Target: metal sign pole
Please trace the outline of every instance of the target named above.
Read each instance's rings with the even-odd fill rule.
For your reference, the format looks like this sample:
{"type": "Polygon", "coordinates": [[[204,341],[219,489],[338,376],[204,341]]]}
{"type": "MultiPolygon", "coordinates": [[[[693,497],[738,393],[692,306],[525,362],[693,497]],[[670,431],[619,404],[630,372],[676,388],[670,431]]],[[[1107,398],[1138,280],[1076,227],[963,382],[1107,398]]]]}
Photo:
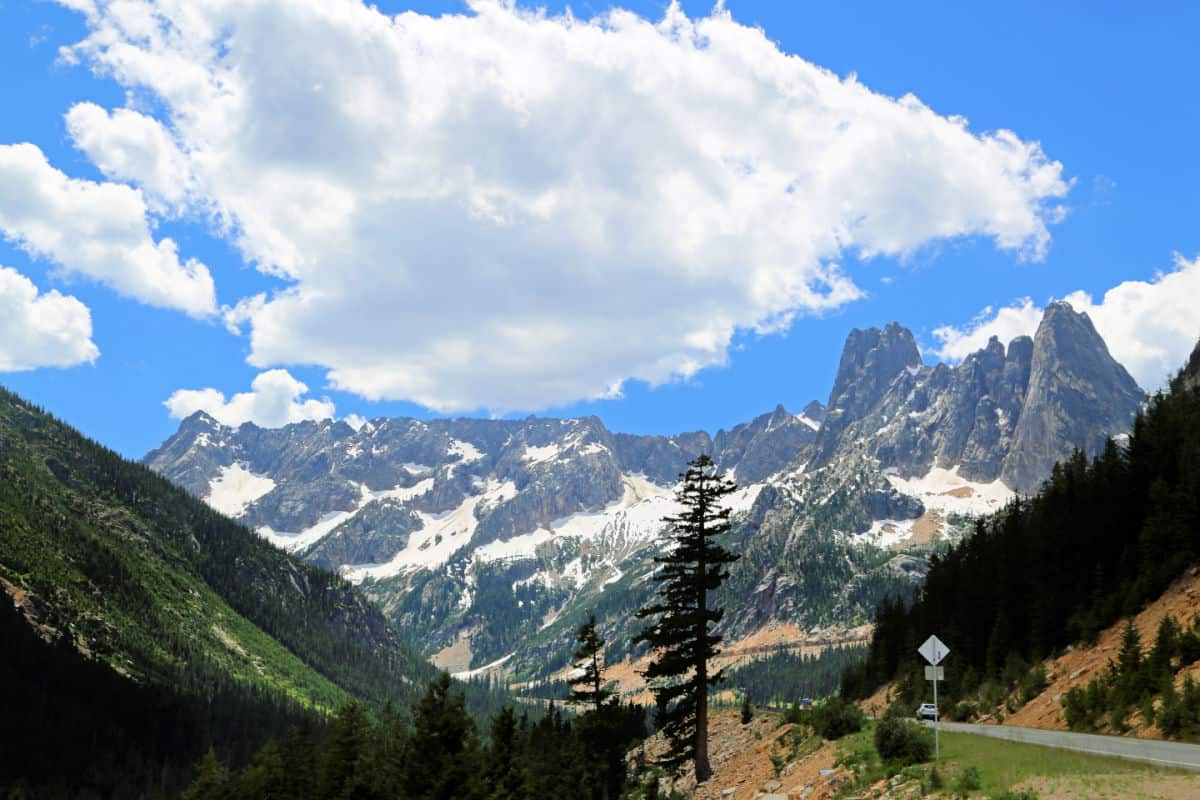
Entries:
{"type": "Polygon", "coordinates": [[[949,653],[949,648],[935,636],[930,636],[921,646],[918,651],[930,665],[926,670],[926,678],[933,681],[933,687],[935,722],[935,761],[940,761],[940,708],[938,704],[938,697],[937,686],[940,669],[939,665],[949,653]]]}
{"type": "Polygon", "coordinates": [[[938,669],[935,665],[933,677],[933,692],[935,711],[935,763],[940,762],[940,707],[938,704],[938,689],[937,691],[938,682],[937,678],[938,669]]]}

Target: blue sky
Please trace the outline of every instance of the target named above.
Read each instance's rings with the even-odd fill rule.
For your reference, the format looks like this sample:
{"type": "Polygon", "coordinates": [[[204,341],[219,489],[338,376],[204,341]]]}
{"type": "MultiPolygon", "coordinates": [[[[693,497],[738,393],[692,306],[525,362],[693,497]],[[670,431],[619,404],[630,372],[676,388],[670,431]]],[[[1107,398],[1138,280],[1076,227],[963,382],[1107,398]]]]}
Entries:
{"type": "MultiPolygon", "coordinates": [[[[550,354],[545,371],[514,372],[511,382],[531,386],[532,395],[498,387],[506,371],[480,369],[480,377],[434,366],[410,383],[392,379],[406,329],[380,329],[352,314],[322,316],[339,345],[308,364],[297,337],[312,336],[314,352],[322,349],[322,325],[280,322],[280,344],[230,333],[217,313],[190,315],[179,307],[158,307],[60,256],[32,253],[11,224],[0,244],[0,263],[30,280],[42,294],[56,289],[90,309],[95,362],[3,372],[1,382],[126,455],[140,457],[177,427],[163,402],[178,390],[214,389],[227,396],[244,391],[266,369],[283,368],[310,388],[304,397],[333,402],[337,415],[431,415],[421,398],[456,404],[452,413],[598,414],[612,430],[649,433],[728,427],[782,403],[794,410],[827,396],[847,330],[897,320],[912,329],[931,361],[940,345],[952,357],[978,335],[1024,331],[1047,300],[1086,291],[1097,306],[1090,310],[1113,350],[1145,385],[1200,332],[1200,311],[1180,310],[1180,296],[1198,285],[1192,260],[1200,253],[1200,161],[1194,153],[1200,110],[1192,35],[1200,21],[1195,4],[1159,4],[1152,15],[1121,3],[1076,4],[774,3],[732,0],[725,5],[738,25],[759,28],[780,49],[892,99],[912,92],[938,117],[964,116],[974,137],[1006,128],[1059,164],[1069,191],[1041,206],[1050,243],[1039,259],[984,232],[919,236],[901,251],[862,258],[861,240],[832,259],[861,295],[820,310],[801,306],[787,330],[756,334],[743,323],[779,308],[712,305],[735,319],[731,342],[706,351],[719,362],[653,387],[641,379],[657,351],[638,342],[611,352],[598,345],[595,358],[608,364],[603,375],[580,371],[558,384],[550,354]],[[604,375],[624,379],[619,398],[581,400],[604,375]],[[1104,304],[1103,293],[1131,280],[1145,285],[1104,304]],[[1170,319],[1135,344],[1141,320],[1170,319]],[[548,404],[529,401],[545,385],[548,404]],[[933,333],[952,325],[960,339],[933,333]],[[1177,282],[1164,289],[1162,273],[1173,274],[1177,282]],[[1017,304],[1007,318],[993,310],[1017,304]]],[[[127,106],[166,123],[183,143],[190,134],[170,120],[180,110],[129,78],[96,73],[86,53],[73,65],[58,53],[105,23],[52,3],[1,1],[0,9],[0,145],[34,143],[54,169],[72,178],[144,187],[144,177],[102,169],[68,129],[64,114],[85,101],[111,112],[127,106]]],[[[222,231],[204,202],[235,202],[215,191],[182,212],[148,212],[152,239],[175,241],[180,261],[197,258],[211,274],[219,307],[302,283],[296,274],[265,274],[251,263],[235,231],[252,227],[244,218],[222,231]]],[[[434,285],[420,299],[426,315],[412,336],[426,336],[444,303],[447,327],[470,327],[459,315],[454,266],[455,216],[426,211],[419,196],[406,206],[449,243],[396,251],[445,261],[408,267],[434,285]]],[[[518,238],[547,271],[511,271],[497,305],[512,304],[516,325],[541,315],[534,295],[554,282],[554,260],[578,248],[593,273],[616,251],[591,246],[565,228],[564,241],[518,238]]],[[[545,325],[577,350],[580,333],[562,328],[597,311],[585,303],[578,312],[547,311],[545,325]]],[[[458,3],[377,4],[385,12],[470,13],[458,3]]],[[[314,268],[355,283],[380,274],[362,272],[329,257],[314,268]]],[[[521,185],[541,168],[537,153],[515,146],[532,163],[509,165],[521,185]]],[[[624,233],[658,254],[663,230],[639,231],[635,222],[624,233]]],[[[347,252],[378,256],[360,237],[394,235],[386,224],[347,242],[347,252]]],[[[662,3],[627,3],[620,6],[654,22],[665,15],[662,3]]],[[[336,173],[342,160],[320,141],[313,162],[336,173]]],[[[595,124],[602,131],[603,98],[621,98],[624,88],[599,87],[595,124]]],[[[664,337],[662,353],[672,353],[671,330],[634,329],[630,337],[664,337]]],[[[693,21],[709,16],[710,4],[684,2],[681,11],[693,21]]],[[[625,307],[637,287],[622,286],[607,302],[625,307]]],[[[921,172],[894,191],[922,196],[921,172]]],[[[579,19],[608,11],[608,5],[573,5],[579,19]]],[[[421,160],[421,143],[410,138],[396,147],[421,160]]],[[[620,200],[621,175],[600,185],[620,200]]],[[[499,261],[512,243],[480,234],[479,241],[497,241],[499,261]]],[[[441,152],[427,157],[435,166],[456,163],[441,152]]],[[[713,262],[713,286],[730,264],[713,262]]],[[[932,214],[945,196],[929,190],[932,214]]],[[[855,178],[871,181],[869,159],[855,178]]],[[[778,246],[785,252],[792,241],[785,230],[778,246]]],[[[753,224],[738,235],[757,240],[753,224]]],[[[590,84],[580,80],[576,94],[587,95],[590,84]]],[[[693,301],[710,302],[698,289],[693,301]]]]}

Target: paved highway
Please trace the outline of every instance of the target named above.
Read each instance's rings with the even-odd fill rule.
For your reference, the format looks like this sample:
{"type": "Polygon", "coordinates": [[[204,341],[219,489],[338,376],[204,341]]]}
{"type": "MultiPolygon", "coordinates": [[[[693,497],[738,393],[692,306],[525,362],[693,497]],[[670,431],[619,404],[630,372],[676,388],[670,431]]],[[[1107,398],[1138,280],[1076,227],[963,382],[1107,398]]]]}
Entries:
{"type": "Polygon", "coordinates": [[[943,731],[959,732],[1113,757],[1168,767],[1200,772],[1200,746],[1175,742],[1077,733],[1010,726],[982,725],[943,722],[941,726],[943,731]]]}

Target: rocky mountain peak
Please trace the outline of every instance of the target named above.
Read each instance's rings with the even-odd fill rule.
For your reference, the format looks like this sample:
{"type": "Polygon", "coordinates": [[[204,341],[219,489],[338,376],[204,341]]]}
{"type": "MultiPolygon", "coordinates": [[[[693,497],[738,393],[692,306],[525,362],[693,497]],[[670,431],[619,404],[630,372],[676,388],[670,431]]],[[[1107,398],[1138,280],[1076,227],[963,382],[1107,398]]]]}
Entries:
{"type": "Polygon", "coordinates": [[[911,331],[895,322],[891,322],[883,328],[853,329],[846,339],[834,384],[830,394],[826,415],[817,439],[818,458],[824,460],[831,455],[842,432],[854,421],[862,417],[879,403],[894,378],[904,370],[917,371],[921,365],[920,354],[911,331]]]}
{"type": "Polygon", "coordinates": [[[824,421],[826,413],[826,407],[819,401],[814,399],[802,409],[802,415],[819,424],[824,421]]]}
{"type": "Polygon", "coordinates": [[[1020,491],[1032,491],[1044,480],[1055,462],[1068,456],[1077,447],[1090,454],[1098,453],[1108,436],[1114,432],[1128,429],[1145,395],[1130,375],[1112,356],[1087,314],[1075,312],[1067,302],[1054,302],[1047,307],[1033,341],[1028,387],[1021,415],[1013,434],[1013,445],[1003,465],[1001,477],[1010,486],[1020,491]]]}
{"type": "Polygon", "coordinates": [[[911,331],[893,321],[884,328],[853,329],[847,337],[828,405],[829,411],[856,414],[860,413],[876,403],[890,382],[902,369],[921,365],[919,350],[911,331]]]}

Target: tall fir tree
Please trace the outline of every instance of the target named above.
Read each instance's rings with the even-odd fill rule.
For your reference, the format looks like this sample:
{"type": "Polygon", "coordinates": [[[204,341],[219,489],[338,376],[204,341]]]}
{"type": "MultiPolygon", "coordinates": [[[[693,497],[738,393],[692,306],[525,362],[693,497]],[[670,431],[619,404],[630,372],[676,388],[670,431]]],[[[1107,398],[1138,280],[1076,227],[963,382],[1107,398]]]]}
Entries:
{"type": "Polygon", "coordinates": [[[654,693],[658,709],[658,724],[670,742],[669,752],[658,763],[673,770],[692,760],[698,782],[707,780],[712,774],[708,756],[708,689],[721,680],[721,672],[710,675],[708,663],[717,653],[721,637],[711,630],[723,617],[724,609],[709,607],[709,595],[730,575],[725,567],[740,558],[720,545],[717,539],[730,529],[730,510],[721,500],[737,489],[735,484],[718,473],[712,458],[703,454],[689,464],[675,498],[683,509],[680,514],[663,518],[671,527],[676,546],[667,553],[654,559],[661,566],[656,577],[662,583],[656,602],[638,611],[638,618],[655,618],[636,640],[647,642],[656,653],[644,674],[654,693]]]}
{"type": "Polygon", "coordinates": [[[466,712],[463,694],[455,691],[449,675],[443,671],[431,684],[425,695],[415,707],[413,731],[410,741],[413,757],[408,760],[403,783],[406,795],[413,800],[458,800],[475,796],[474,780],[479,774],[478,752],[474,724],[466,712]]]}
{"type": "Polygon", "coordinates": [[[569,701],[583,705],[588,705],[599,711],[613,694],[612,690],[605,688],[602,675],[601,654],[606,641],[596,633],[594,614],[589,613],[588,621],[579,627],[576,638],[578,645],[574,653],[574,666],[584,672],[568,680],[571,689],[569,701]]]}

